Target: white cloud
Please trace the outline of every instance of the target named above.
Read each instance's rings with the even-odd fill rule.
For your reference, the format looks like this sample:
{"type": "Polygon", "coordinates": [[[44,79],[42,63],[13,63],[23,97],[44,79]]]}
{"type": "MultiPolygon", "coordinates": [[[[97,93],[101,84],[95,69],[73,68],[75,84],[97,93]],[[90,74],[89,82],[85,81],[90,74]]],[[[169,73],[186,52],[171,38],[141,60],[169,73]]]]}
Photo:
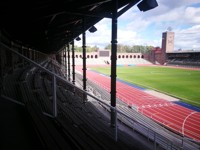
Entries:
{"type": "MultiPolygon", "coordinates": [[[[110,43],[111,39],[111,32],[110,27],[111,29],[111,24],[110,19],[103,19],[103,20],[96,24],[95,26],[97,29],[98,30],[94,33],[91,33],[87,31],[86,34],[86,45],[89,46],[95,46],[95,45],[101,48],[103,48],[110,43]]],[[[77,41],[76,44],[76,45],[81,46],[82,44],[82,39],[81,41],[77,41]]],[[[81,36],[83,35],[80,35],[81,39],[82,38],[81,36]]]]}
{"type": "MultiPolygon", "coordinates": [[[[161,42],[162,32],[166,31],[170,25],[175,33],[175,48],[190,49],[194,48],[197,49],[199,48],[200,38],[199,31],[200,31],[199,27],[200,23],[200,4],[199,0],[176,0],[172,1],[162,0],[157,0],[159,6],[149,11],[145,12],[140,12],[136,5],[124,14],[118,19],[118,43],[122,44],[133,45],[139,44],[146,45],[161,46],[161,42]]],[[[108,44],[110,44],[111,38],[111,19],[104,19],[96,24],[98,31],[92,34],[87,32],[87,45],[93,46],[96,45],[99,47],[104,48],[108,44]]]]}
{"type": "Polygon", "coordinates": [[[189,23],[196,24],[200,24],[200,8],[188,7],[187,9],[186,7],[185,14],[185,21],[189,23]]]}
{"type": "Polygon", "coordinates": [[[174,33],[176,33],[175,38],[175,48],[177,49],[182,48],[190,50],[191,49],[200,50],[200,25],[195,25],[190,28],[186,29],[178,30],[174,33]]]}

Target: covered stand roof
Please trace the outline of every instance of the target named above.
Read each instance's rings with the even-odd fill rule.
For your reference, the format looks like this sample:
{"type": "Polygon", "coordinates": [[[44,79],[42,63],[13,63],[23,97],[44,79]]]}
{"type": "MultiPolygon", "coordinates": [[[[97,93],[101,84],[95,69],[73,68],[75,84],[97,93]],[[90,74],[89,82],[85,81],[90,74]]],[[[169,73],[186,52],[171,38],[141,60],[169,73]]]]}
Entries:
{"type": "MultiPolygon", "coordinates": [[[[62,46],[76,37],[82,33],[82,20],[85,16],[85,29],[87,29],[105,17],[110,15],[112,10],[112,0],[49,0],[43,0],[13,1],[6,0],[0,4],[1,28],[3,27],[14,39],[21,41],[34,47],[42,51],[55,51],[59,50],[62,46]]],[[[119,0],[119,6],[123,6],[130,2],[130,0],[119,0]]]]}
{"type": "MultiPolygon", "coordinates": [[[[93,25],[105,17],[111,17],[112,13],[112,0],[29,0],[25,1],[17,0],[2,0],[0,3],[0,25],[1,29],[5,30],[11,37],[11,38],[22,42],[29,45],[34,48],[41,51],[46,52],[57,51],[61,48],[67,43],[71,41],[83,32],[82,27],[82,21],[85,17],[85,30],[89,29],[93,25]]],[[[118,0],[118,4],[119,8],[130,5],[132,6],[141,0],[118,0]]]]}

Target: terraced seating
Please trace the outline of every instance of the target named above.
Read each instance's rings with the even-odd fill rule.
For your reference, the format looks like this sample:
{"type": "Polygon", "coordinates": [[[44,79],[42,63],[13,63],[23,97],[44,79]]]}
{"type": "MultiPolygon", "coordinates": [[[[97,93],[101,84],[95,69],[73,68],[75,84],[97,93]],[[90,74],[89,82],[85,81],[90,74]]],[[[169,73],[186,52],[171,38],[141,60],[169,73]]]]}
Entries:
{"type": "MultiPolygon", "coordinates": [[[[107,120],[102,120],[102,114],[90,103],[83,104],[81,99],[74,95],[74,93],[66,89],[65,88],[65,87],[60,86],[58,87],[57,88],[57,94],[58,102],[59,114],[64,113],[64,116],[68,118],[67,119],[72,121],[74,124],[82,126],[82,124],[87,124],[85,125],[89,127],[87,128],[91,128],[95,131],[93,132],[101,132],[103,131],[110,134],[111,138],[113,135],[113,131],[106,131],[110,128],[108,123],[109,121],[108,117],[107,120]],[[105,123],[101,124],[103,125],[99,124],[99,120],[103,121],[105,123]],[[106,123],[106,127],[105,125],[106,123]]],[[[46,89],[48,89],[47,91],[51,92],[51,88],[49,88],[51,85],[50,81],[46,79],[41,80],[47,83],[44,84],[46,89]]],[[[42,90],[43,92],[46,90],[42,90]]],[[[92,134],[90,136],[94,134],[92,132],[92,134]]],[[[63,120],[59,121],[62,122],[62,121],[63,120]]],[[[84,145],[86,144],[85,142],[84,145]]]]}
{"type": "Polygon", "coordinates": [[[74,145],[73,146],[68,143],[65,139],[59,132],[55,127],[53,121],[42,114],[41,110],[32,102],[30,102],[26,104],[26,107],[36,128],[39,136],[40,136],[42,142],[45,149],[53,150],[60,149],[72,149],[74,145]]]}

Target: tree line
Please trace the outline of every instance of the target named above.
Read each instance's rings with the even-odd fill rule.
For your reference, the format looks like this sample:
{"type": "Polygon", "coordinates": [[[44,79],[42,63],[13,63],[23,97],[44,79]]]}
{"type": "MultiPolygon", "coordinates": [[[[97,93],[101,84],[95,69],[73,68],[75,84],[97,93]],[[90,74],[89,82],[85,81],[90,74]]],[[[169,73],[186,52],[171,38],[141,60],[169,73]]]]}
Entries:
{"type": "MultiPolygon", "coordinates": [[[[154,47],[152,46],[135,45],[131,46],[127,45],[118,44],[117,51],[119,53],[147,53],[151,51],[154,47]]],[[[111,48],[111,44],[108,45],[104,48],[110,50],[111,48]]]]}
{"type": "MultiPolygon", "coordinates": [[[[131,46],[128,45],[118,44],[117,48],[117,52],[120,53],[147,53],[151,51],[151,50],[155,47],[151,46],[135,45],[131,46]]],[[[90,47],[92,46],[87,46],[86,48],[86,52],[97,52],[100,48],[96,46],[90,47]]],[[[82,52],[82,47],[75,46],[75,51],[78,52],[82,52]]],[[[107,44],[109,45],[105,46],[106,51],[107,50],[111,50],[111,44],[107,44]]]]}
{"type": "MultiPolygon", "coordinates": [[[[92,46],[94,47],[88,46],[86,48],[86,52],[96,52],[100,49],[96,46],[92,46]]],[[[76,46],[75,44],[75,48],[74,46],[76,52],[82,52],[82,47],[76,46]]]]}

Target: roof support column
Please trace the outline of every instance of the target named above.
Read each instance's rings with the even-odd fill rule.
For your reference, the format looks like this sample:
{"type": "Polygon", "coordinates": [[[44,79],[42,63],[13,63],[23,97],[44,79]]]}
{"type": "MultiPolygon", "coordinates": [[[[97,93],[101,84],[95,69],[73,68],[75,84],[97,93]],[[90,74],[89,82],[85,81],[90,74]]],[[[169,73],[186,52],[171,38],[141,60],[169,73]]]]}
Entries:
{"type": "Polygon", "coordinates": [[[67,46],[68,56],[68,81],[70,81],[70,46],[68,42],[67,46]]]}
{"type": "Polygon", "coordinates": [[[65,65],[65,47],[60,53],[61,60],[61,64],[64,65],[65,65]]]}
{"type": "Polygon", "coordinates": [[[31,49],[29,47],[27,51],[28,51],[28,58],[31,59],[31,49]]]}
{"type": "Polygon", "coordinates": [[[30,47],[30,59],[33,60],[33,51],[30,47]]]}
{"type": "Polygon", "coordinates": [[[63,50],[63,63],[65,70],[65,75],[67,78],[67,65],[66,52],[66,46],[63,50]]]}
{"type": "MultiPolygon", "coordinates": [[[[12,52],[10,56],[11,60],[11,68],[13,72],[15,68],[15,57],[16,57],[12,52]]],[[[14,48],[14,42],[11,41],[11,46],[10,46],[13,50],[14,48]]]]}
{"type": "Polygon", "coordinates": [[[73,51],[75,51],[74,46],[74,39],[72,42],[72,83],[75,84],[75,55],[74,57],[75,52],[73,51]]]}
{"type": "MultiPolygon", "coordinates": [[[[24,57],[25,56],[24,52],[24,48],[22,44],[21,47],[21,53],[24,57]]],[[[26,60],[22,59],[23,68],[25,65],[25,61],[26,60]]]]}
{"type": "Polygon", "coordinates": [[[52,84],[53,82],[52,87],[53,85],[52,89],[53,91],[52,90],[53,94],[53,117],[57,117],[57,103],[56,90],[56,78],[54,74],[52,77],[52,84]]]}
{"type": "MultiPolygon", "coordinates": [[[[4,58],[5,60],[4,55],[4,49],[1,49],[0,47],[0,64],[1,62],[0,67],[0,95],[2,92],[3,84],[2,86],[3,81],[4,69],[3,70],[4,66],[4,60],[5,62],[4,58]]],[[[0,31],[0,44],[1,42],[1,36],[2,34],[0,29],[0,31]]]]}
{"type": "MultiPolygon", "coordinates": [[[[83,61],[83,70],[82,68],[83,72],[83,90],[87,91],[86,90],[86,80],[87,82],[86,75],[86,69],[87,71],[86,66],[86,40],[85,25],[85,18],[83,18],[82,21],[82,33],[83,31],[82,36],[82,51],[83,59],[82,57],[83,61]]],[[[85,97],[86,95],[84,97],[84,102],[85,102],[87,98],[85,97]]]]}
{"type": "Polygon", "coordinates": [[[33,57],[32,58],[34,62],[35,60],[35,50],[33,49],[32,53],[33,51],[33,57]]]}
{"type": "MultiPolygon", "coordinates": [[[[118,5],[118,0],[113,0],[113,4],[112,21],[112,32],[111,49],[111,105],[112,107],[116,107],[116,70],[117,54],[117,31],[118,19],[117,15],[118,5]]],[[[117,128],[116,123],[116,110],[111,108],[111,127],[113,127],[117,128]]]]}
{"type": "MultiPolygon", "coordinates": [[[[37,55],[39,55],[37,50],[36,55],[36,61],[40,60],[39,59],[39,56],[37,55]]],[[[23,56],[24,54],[24,50],[22,50],[23,52],[23,56]]]]}

